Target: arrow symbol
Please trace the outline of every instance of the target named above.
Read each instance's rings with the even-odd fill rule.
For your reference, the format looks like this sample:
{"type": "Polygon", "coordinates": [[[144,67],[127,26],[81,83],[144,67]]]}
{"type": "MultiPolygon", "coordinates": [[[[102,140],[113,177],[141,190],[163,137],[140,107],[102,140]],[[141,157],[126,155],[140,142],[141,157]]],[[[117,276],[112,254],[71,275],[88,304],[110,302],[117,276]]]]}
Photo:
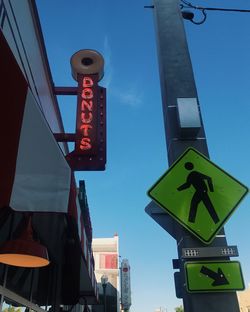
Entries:
{"type": "Polygon", "coordinates": [[[212,286],[219,286],[229,284],[229,283],[221,269],[219,267],[217,272],[213,271],[210,269],[204,266],[202,266],[200,272],[201,273],[214,280],[214,283],[213,281],[212,286]]]}

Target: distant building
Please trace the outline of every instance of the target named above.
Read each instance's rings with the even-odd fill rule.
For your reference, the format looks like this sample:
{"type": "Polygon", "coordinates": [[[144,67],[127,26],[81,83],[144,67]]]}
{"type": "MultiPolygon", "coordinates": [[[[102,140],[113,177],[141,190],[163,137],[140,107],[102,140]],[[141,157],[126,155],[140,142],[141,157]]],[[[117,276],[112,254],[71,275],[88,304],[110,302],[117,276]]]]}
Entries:
{"type": "MultiPolygon", "coordinates": [[[[100,296],[100,301],[103,302],[103,290],[101,282],[101,277],[106,274],[108,278],[108,284],[106,290],[106,294],[107,312],[116,312],[120,311],[120,304],[119,291],[120,287],[119,276],[119,266],[118,262],[119,256],[119,238],[116,233],[113,238],[93,238],[92,242],[92,246],[93,254],[95,262],[95,274],[98,285],[99,292],[100,296]]],[[[103,307],[93,306],[91,311],[103,312],[103,307]]]]}
{"type": "Polygon", "coordinates": [[[167,312],[167,309],[164,307],[158,307],[160,308],[156,308],[155,311],[156,312],[167,312]]]}
{"type": "Polygon", "coordinates": [[[130,271],[130,267],[129,262],[127,259],[123,259],[121,263],[121,306],[122,310],[127,311],[130,309],[131,303],[131,290],[130,271]]]}
{"type": "Polygon", "coordinates": [[[237,294],[240,310],[242,312],[250,312],[250,285],[245,291],[237,292],[237,294]]]}

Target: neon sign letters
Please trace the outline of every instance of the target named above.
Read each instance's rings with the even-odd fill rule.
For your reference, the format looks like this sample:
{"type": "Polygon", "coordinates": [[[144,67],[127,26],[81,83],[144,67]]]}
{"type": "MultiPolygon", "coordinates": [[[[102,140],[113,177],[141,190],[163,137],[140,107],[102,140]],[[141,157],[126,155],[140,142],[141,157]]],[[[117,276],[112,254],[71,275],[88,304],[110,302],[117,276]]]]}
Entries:
{"type": "Polygon", "coordinates": [[[91,129],[93,129],[92,123],[93,119],[93,115],[92,111],[93,107],[93,98],[94,96],[92,88],[94,83],[92,79],[89,77],[83,77],[83,88],[81,96],[82,97],[81,108],[81,123],[80,130],[82,130],[82,134],[83,136],[80,142],[80,146],[79,146],[81,150],[86,150],[91,149],[92,145],[91,139],[89,136],[91,129]]]}
{"type": "Polygon", "coordinates": [[[78,83],[77,94],[76,128],[75,134],[67,134],[67,139],[62,141],[68,141],[75,142],[75,146],[73,151],[67,154],[66,158],[72,170],[105,170],[106,158],[106,89],[102,87],[98,86],[98,74],[78,74],[77,79],[78,83]]]}
{"type": "Polygon", "coordinates": [[[96,77],[90,75],[80,77],[79,82],[78,106],[77,117],[77,131],[76,150],[82,154],[83,153],[87,155],[95,153],[97,141],[96,132],[97,134],[97,87],[96,89],[97,84],[96,77]]]}

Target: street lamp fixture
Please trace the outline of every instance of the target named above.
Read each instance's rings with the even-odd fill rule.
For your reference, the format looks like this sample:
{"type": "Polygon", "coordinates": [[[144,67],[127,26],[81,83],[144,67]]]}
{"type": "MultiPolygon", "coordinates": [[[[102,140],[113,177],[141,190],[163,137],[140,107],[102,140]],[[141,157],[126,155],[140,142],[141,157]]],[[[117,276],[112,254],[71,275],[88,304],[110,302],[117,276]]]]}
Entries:
{"type": "Polygon", "coordinates": [[[27,224],[20,236],[20,237],[14,240],[10,240],[6,242],[1,246],[0,251],[0,262],[5,264],[19,267],[36,268],[46,266],[50,263],[48,256],[47,248],[34,240],[33,235],[33,230],[31,222],[31,216],[29,216],[27,220],[26,219],[27,224]]]}
{"type": "Polygon", "coordinates": [[[105,275],[102,275],[101,279],[101,283],[103,288],[103,292],[104,306],[104,312],[106,312],[106,289],[108,282],[108,276],[104,274],[105,275]]]}
{"type": "Polygon", "coordinates": [[[184,19],[192,21],[194,17],[194,13],[186,10],[184,12],[184,10],[180,13],[182,13],[182,16],[184,19]]]}
{"type": "MultiPolygon", "coordinates": [[[[203,15],[202,19],[199,21],[194,21],[194,13],[188,10],[185,10],[181,11],[182,17],[186,20],[188,20],[194,24],[199,25],[204,23],[206,19],[207,15],[205,11],[205,9],[201,10],[201,11],[203,15]]],[[[183,6],[180,7],[183,8],[183,6]]]]}

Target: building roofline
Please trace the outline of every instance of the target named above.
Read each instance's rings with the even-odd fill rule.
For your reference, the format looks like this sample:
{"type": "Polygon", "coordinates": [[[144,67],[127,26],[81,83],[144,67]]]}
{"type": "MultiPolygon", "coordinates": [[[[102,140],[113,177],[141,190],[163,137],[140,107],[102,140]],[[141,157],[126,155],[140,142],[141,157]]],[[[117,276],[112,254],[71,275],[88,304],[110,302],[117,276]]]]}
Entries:
{"type": "MultiPolygon", "coordinates": [[[[54,92],[54,84],[50,67],[47,54],[44,38],[40,21],[39,15],[35,1],[36,0],[28,0],[28,3],[30,7],[30,11],[31,11],[34,24],[34,28],[37,35],[38,42],[41,52],[42,57],[42,61],[44,65],[45,72],[48,80],[51,96],[53,100],[54,107],[57,119],[62,133],[65,133],[63,122],[57,98],[54,92]]],[[[65,149],[66,154],[67,153],[69,152],[68,145],[65,141],[63,144],[65,149]]]]}

